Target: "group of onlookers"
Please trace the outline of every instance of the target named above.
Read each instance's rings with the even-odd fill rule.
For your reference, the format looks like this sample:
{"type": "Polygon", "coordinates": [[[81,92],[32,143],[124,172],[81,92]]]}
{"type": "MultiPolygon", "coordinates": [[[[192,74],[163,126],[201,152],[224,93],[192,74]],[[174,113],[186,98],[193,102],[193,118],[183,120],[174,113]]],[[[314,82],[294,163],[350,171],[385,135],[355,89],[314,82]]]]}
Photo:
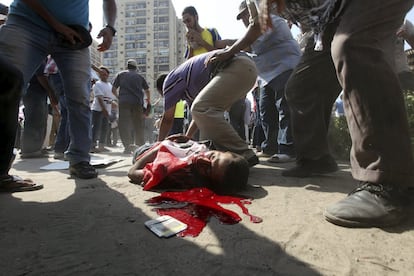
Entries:
{"type": "Polygon", "coordinates": [[[183,10],[183,21],[189,30],[187,36],[190,58],[167,75],[162,87],[165,103],[165,110],[161,121],[159,141],[165,139],[171,127],[176,102],[183,97],[191,106],[192,122],[185,135],[192,138],[197,128],[200,132],[199,138],[211,140],[215,149],[232,152],[242,156],[251,167],[259,163],[257,156],[224,118],[224,113],[234,103],[245,96],[259,77],[263,84],[259,97],[261,122],[265,140],[260,145],[261,155],[268,157],[270,162],[282,162],[297,161],[294,166],[282,172],[283,177],[310,177],[336,172],[339,167],[330,152],[327,137],[333,106],[341,91],[344,110],[352,142],[350,157],[353,178],[360,182],[356,189],[342,200],[326,208],[324,215],[329,222],[348,227],[390,226],[399,223],[407,213],[405,209],[413,186],[413,161],[409,131],[400,82],[396,72],[394,51],[397,35],[403,35],[404,29],[399,30],[406,14],[413,5],[413,1],[344,1],[328,0],[312,1],[262,0],[259,13],[255,1],[242,1],[237,19],[242,19],[247,28],[245,35],[236,41],[218,40],[217,31],[198,26],[198,14],[192,6],[183,10]],[[284,19],[298,25],[303,31],[301,46],[294,40],[284,19]],[[243,54],[243,50],[251,51],[253,57],[243,54]]]}
{"type": "MultiPolygon", "coordinates": [[[[398,35],[410,43],[412,36],[407,22],[401,29],[406,13],[413,7],[414,0],[343,1],[333,0],[300,1],[284,0],[262,0],[259,7],[254,0],[246,0],[241,3],[237,17],[248,29],[239,40],[221,39],[218,30],[200,27],[195,7],[186,7],[181,15],[187,28],[187,60],[157,80],[157,89],[163,93],[164,107],[156,145],[139,149],[140,154],[134,157],[135,164],[128,174],[132,181],[143,184],[144,188],[161,183],[166,174],[180,171],[172,179],[179,182],[189,175],[195,175],[208,182],[207,186],[220,192],[232,192],[244,187],[247,182],[248,168],[257,165],[260,157],[266,157],[269,162],[295,162],[294,166],[281,172],[284,177],[311,177],[336,172],[339,167],[329,151],[327,136],[334,103],[341,91],[344,112],[352,141],[350,157],[352,175],[359,183],[356,189],[342,200],[326,208],[323,215],[329,222],[348,227],[379,227],[397,224],[404,218],[414,183],[414,164],[402,90],[412,86],[412,75],[396,71],[394,52],[398,35]],[[260,84],[258,98],[263,139],[254,151],[223,116],[252,89],[259,78],[260,84]],[[184,136],[169,136],[180,99],[189,105],[192,120],[184,136]],[[303,34],[300,44],[292,37],[288,22],[298,25],[303,34]],[[207,147],[202,141],[210,141],[207,147]]],[[[90,82],[88,15],[85,0],[67,0],[46,2],[15,0],[11,6],[6,24],[0,30],[0,61],[2,93],[0,108],[5,111],[0,120],[0,127],[4,132],[0,154],[0,188],[7,191],[21,191],[39,189],[41,185],[9,175],[16,133],[18,105],[22,88],[31,80],[41,62],[49,53],[59,67],[66,101],[70,142],[64,154],[70,163],[70,174],[80,178],[95,178],[98,172],[90,163],[89,151],[94,147],[93,143],[105,139],[98,130],[100,124],[109,118],[110,92],[117,98],[119,110],[119,130],[125,153],[132,153],[136,146],[144,145],[143,114],[152,107],[148,83],[137,72],[137,63],[133,60],[128,61],[128,69],[117,74],[112,84],[108,83],[109,70],[100,67],[100,81],[94,84],[95,101],[91,110],[89,104],[90,82]],[[91,135],[91,117],[96,131],[91,135]]],[[[104,14],[107,24],[97,36],[104,39],[97,49],[104,51],[109,48],[116,31],[114,27],[116,12],[115,0],[104,0],[104,14]]]]}

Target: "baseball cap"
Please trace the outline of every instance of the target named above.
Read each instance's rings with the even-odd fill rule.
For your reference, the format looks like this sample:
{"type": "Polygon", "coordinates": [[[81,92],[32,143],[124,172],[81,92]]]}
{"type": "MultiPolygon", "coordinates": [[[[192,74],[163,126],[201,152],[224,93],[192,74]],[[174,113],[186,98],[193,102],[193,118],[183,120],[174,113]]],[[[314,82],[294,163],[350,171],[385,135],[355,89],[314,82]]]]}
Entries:
{"type": "Polygon", "coordinates": [[[240,5],[239,8],[239,12],[236,18],[238,20],[242,19],[241,18],[242,13],[247,9],[247,4],[245,0],[243,0],[240,5]]]}
{"type": "Polygon", "coordinates": [[[135,67],[137,67],[138,66],[136,60],[132,59],[128,59],[127,64],[128,65],[135,67]]]}

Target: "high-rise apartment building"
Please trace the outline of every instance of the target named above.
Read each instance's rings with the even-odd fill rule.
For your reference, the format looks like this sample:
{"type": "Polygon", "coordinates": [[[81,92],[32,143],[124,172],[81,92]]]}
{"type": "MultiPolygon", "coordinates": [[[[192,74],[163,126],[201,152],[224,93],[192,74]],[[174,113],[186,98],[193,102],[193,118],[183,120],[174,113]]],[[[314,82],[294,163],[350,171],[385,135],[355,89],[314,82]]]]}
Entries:
{"type": "Polygon", "coordinates": [[[140,73],[147,81],[152,91],[155,91],[155,81],[160,74],[168,72],[180,63],[184,62],[185,36],[185,26],[177,17],[173,6],[171,0],[117,0],[117,18],[115,27],[117,32],[110,49],[103,53],[103,64],[111,69],[113,77],[118,72],[126,69],[126,63],[128,59],[134,59],[137,61],[140,73]]]}
{"type": "Polygon", "coordinates": [[[90,49],[90,54],[91,64],[93,64],[97,66],[100,66],[102,63],[102,53],[97,50],[98,46],[100,42],[97,41],[93,39],[92,42],[92,43],[89,49],[90,49]]]}

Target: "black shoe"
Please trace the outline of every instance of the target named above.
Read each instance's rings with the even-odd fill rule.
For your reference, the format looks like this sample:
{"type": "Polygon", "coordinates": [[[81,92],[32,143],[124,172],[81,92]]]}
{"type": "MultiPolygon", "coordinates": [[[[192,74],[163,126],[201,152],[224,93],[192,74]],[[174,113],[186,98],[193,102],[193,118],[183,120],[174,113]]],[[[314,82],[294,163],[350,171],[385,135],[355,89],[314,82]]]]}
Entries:
{"type": "Polygon", "coordinates": [[[258,164],[259,164],[259,159],[255,153],[251,150],[250,149],[242,153],[240,153],[248,163],[250,168],[251,167],[252,167],[258,164]]]}
{"type": "Polygon", "coordinates": [[[117,145],[115,144],[111,144],[111,143],[106,146],[108,147],[112,147],[110,148],[117,147],[117,145]]]}
{"type": "Polygon", "coordinates": [[[345,198],[338,202],[326,208],[324,215],[325,219],[330,222],[337,225],[347,227],[380,227],[396,225],[404,218],[404,206],[407,202],[405,197],[402,192],[395,187],[379,184],[364,182],[356,189],[345,198]]]}
{"type": "Polygon", "coordinates": [[[96,147],[91,147],[90,151],[88,152],[93,153],[100,153],[100,150],[96,147]]]}
{"type": "Polygon", "coordinates": [[[139,147],[133,144],[128,145],[130,146],[126,146],[123,152],[125,154],[130,154],[134,152],[134,151],[139,147]]]}
{"type": "Polygon", "coordinates": [[[96,178],[98,174],[97,170],[91,165],[90,166],[89,162],[83,161],[72,165],[70,165],[69,171],[70,169],[70,174],[76,177],[83,179],[87,179],[96,178]]]}
{"type": "Polygon", "coordinates": [[[66,162],[66,158],[64,152],[55,152],[53,156],[54,159],[61,160],[65,160],[66,162]]]}
{"type": "Polygon", "coordinates": [[[98,147],[99,152],[108,152],[111,151],[107,148],[103,146],[102,147],[98,147]]]}
{"type": "Polygon", "coordinates": [[[282,172],[282,176],[289,177],[297,177],[301,178],[324,174],[331,173],[338,171],[338,167],[334,159],[330,155],[326,155],[317,160],[304,159],[298,160],[296,166],[290,169],[286,170],[282,172]]]}
{"type": "Polygon", "coordinates": [[[260,163],[259,158],[255,155],[247,159],[247,161],[249,165],[249,167],[252,167],[260,163]]]}

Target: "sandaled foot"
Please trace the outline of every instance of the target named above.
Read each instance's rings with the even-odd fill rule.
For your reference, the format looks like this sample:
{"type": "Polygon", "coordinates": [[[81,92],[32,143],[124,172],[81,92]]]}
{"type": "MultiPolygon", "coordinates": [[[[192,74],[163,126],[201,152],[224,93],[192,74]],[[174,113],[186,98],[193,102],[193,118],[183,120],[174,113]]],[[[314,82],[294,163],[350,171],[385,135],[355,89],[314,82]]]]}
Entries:
{"type": "Polygon", "coordinates": [[[31,179],[23,179],[17,176],[9,175],[8,176],[2,177],[0,179],[0,192],[8,193],[19,192],[33,191],[38,190],[43,188],[43,185],[34,183],[31,179]]]}

